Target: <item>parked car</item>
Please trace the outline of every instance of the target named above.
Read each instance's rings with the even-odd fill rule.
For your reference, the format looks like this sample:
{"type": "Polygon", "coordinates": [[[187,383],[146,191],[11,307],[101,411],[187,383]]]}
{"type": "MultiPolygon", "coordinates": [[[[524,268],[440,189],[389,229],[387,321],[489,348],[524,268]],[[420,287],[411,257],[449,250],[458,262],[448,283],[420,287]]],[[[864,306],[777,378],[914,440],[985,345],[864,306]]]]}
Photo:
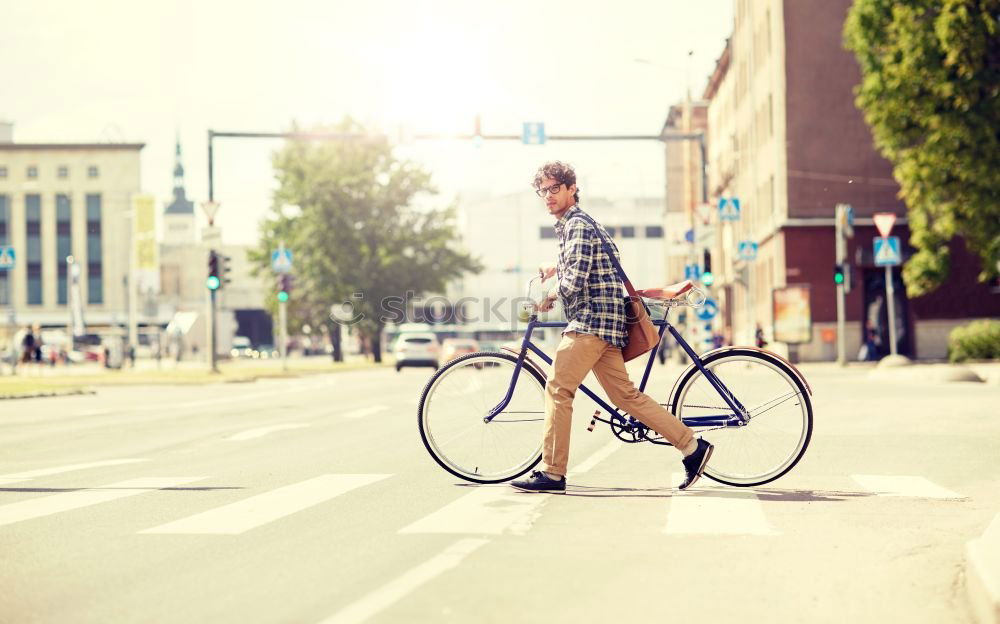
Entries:
{"type": "Polygon", "coordinates": [[[428,332],[414,332],[400,335],[396,341],[393,354],[395,358],[397,373],[403,366],[428,366],[438,369],[440,357],[440,349],[435,334],[428,332]]]}
{"type": "Polygon", "coordinates": [[[441,361],[445,363],[463,355],[479,351],[479,345],[477,341],[473,339],[449,338],[443,341],[441,348],[441,361]]]}
{"type": "Polygon", "coordinates": [[[254,358],[254,351],[250,339],[244,336],[234,336],[232,343],[232,348],[230,354],[232,358],[254,358]]]}
{"type": "Polygon", "coordinates": [[[280,355],[279,351],[272,344],[260,344],[254,351],[253,357],[259,359],[267,359],[278,358],[280,355]]]}

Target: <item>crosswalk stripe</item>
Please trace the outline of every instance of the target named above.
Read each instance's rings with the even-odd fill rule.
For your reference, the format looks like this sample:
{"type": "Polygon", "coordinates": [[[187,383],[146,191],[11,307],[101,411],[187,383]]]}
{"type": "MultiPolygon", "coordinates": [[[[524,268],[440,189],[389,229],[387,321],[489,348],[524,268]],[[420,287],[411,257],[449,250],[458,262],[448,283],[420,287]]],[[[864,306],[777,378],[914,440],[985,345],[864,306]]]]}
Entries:
{"type": "Polygon", "coordinates": [[[239,534],[316,505],[356,489],[392,476],[385,474],[328,474],[286,486],[246,499],[185,518],[141,531],[144,534],[239,534]]]}
{"type": "Polygon", "coordinates": [[[568,476],[576,476],[587,472],[624,445],[616,439],[609,442],[604,446],[600,448],[587,458],[572,468],[568,472],[568,476]]]}
{"type": "MultiPolygon", "coordinates": [[[[764,514],[760,500],[753,492],[744,491],[714,490],[694,490],[682,493],[675,493],[670,500],[667,522],[663,532],[669,535],[689,535],[700,534],[723,535],[750,535],[773,536],[781,534],[768,521],[764,514]]],[[[684,477],[674,474],[674,481],[678,482],[684,477]]]]}
{"type": "Polygon", "coordinates": [[[444,551],[412,569],[346,607],[323,621],[319,624],[360,624],[398,601],[422,585],[428,582],[442,573],[458,566],[464,558],[488,542],[486,539],[465,538],[456,542],[444,551]]]}
{"type": "Polygon", "coordinates": [[[880,495],[889,496],[946,499],[961,499],[966,497],[953,491],[938,485],[924,477],[904,475],[868,475],[856,474],[851,476],[853,480],[866,490],[880,495]]]}
{"type": "Polygon", "coordinates": [[[233,435],[227,440],[236,441],[243,441],[263,437],[271,433],[284,430],[295,429],[309,427],[309,424],[299,423],[290,423],[286,424],[281,424],[247,430],[233,435]]]}
{"type": "Polygon", "coordinates": [[[514,490],[508,485],[478,487],[451,503],[400,530],[400,534],[479,534],[498,535],[508,531],[513,534],[522,535],[530,528],[538,514],[538,509],[548,496],[528,494],[514,490]]]}
{"type": "Polygon", "coordinates": [[[387,410],[390,407],[386,405],[375,405],[346,412],[342,414],[343,417],[353,419],[358,419],[387,410]]]}
{"type": "Polygon", "coordinates": [[[0,507],[0,527],[22,521],[46,516],[61,512],[73,510],[152,491],[181,485],[204,479],[206,477],[146,477],[117,482],[97,487],[68,492],[7,504],[0,507]]]}
{"type": "Polygon", "coordinates": [[[6,483],[29,480],[38,477],[70,472],[92,468],[127,464],[148,461],[147,459],[137,458],[124,458],[122,459],[116,459],[66,465],[15,473],[0,475],[0,483],[6,483]]]}

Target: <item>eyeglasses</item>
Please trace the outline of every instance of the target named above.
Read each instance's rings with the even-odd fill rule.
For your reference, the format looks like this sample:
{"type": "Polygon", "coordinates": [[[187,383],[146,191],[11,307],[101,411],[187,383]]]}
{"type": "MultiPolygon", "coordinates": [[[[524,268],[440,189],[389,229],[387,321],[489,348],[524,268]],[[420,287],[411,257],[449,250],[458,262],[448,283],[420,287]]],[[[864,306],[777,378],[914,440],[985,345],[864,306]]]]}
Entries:
{"type": "Polygon", "coordinates": [[[560,191],[560,187],[564,185],[561,183],[557,183],[547,187],[536,189],[536,194],[540,197],[544,197],[548,194],[554,194],[560,191]]]}

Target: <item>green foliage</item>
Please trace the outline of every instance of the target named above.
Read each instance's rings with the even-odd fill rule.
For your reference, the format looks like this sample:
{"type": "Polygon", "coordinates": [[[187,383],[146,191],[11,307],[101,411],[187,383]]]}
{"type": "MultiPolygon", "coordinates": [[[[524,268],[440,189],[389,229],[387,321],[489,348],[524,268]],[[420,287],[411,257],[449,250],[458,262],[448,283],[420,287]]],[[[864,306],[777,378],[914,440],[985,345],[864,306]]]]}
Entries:
{"type": "Polygon", "coordinates": [[[1000,359],[1000,321],[994,320],[980,320],[953,329],[949,336],[948,357],[951,362],[961,362],[967,360],[1000,359]]]}
{"type": "MultiPolygon", "coordinates": [[[[352,134],[362,137],[338,140],[291,140],[272,156],[278,184],[269,218],[262,223],[260,247],[249,255],[260,273],[270,274],[270,254],[282,240],[294,254],[295,287],[288,306],[291,331],[308,322],[314,329],[327,325],[332,305],[348,301],[366,318],[352,327],[364,335],[376,339],[384,324],[384,298],[443,291],[447,283],[467,272],[482,270],[478,262],[457,246],[453,207],[435,210],[413,205],[416,197],[434,195],[429,174],[410,162],[396,160],[387,141],[365,135],[364,129],[349,119],[333,128],[315,128],[315,132],[352,134]],[[290,215],[287,206],[299,206],[299,212],[290,215]]],[[[272,293],[271,306],[277,305],[272,293]]]]}
{"type": "Polygon", "coordinates": [[[894,164],[894,174],[908,208],[911,243],[918,251],[902,269],[909,294],[916,296],[930,292],[945,282],[950,269],[948,243],[955,235],[964,237],[968,248],[982,259],[982,281],[997,275],[1000,258],[1000,24],[1000,0],[856,0],[845,23],[845,46],[856,54],[863,78],[856,92],[856,102],[873,132],[877,148],[894,164]]]}

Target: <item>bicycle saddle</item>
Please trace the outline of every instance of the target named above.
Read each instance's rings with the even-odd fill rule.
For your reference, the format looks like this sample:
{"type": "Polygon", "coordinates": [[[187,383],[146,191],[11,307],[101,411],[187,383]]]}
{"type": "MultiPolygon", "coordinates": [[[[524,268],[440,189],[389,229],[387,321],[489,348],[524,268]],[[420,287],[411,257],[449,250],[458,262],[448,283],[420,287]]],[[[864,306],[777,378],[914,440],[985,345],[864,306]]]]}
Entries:
{"type": "Polygon", "coordinates": [[[690,279],[661,288],[644,289],[634,291],[639,295],[645,298],[666,300],[675,299],[686,293],[693,288],[693,283],[690,279]]]}

